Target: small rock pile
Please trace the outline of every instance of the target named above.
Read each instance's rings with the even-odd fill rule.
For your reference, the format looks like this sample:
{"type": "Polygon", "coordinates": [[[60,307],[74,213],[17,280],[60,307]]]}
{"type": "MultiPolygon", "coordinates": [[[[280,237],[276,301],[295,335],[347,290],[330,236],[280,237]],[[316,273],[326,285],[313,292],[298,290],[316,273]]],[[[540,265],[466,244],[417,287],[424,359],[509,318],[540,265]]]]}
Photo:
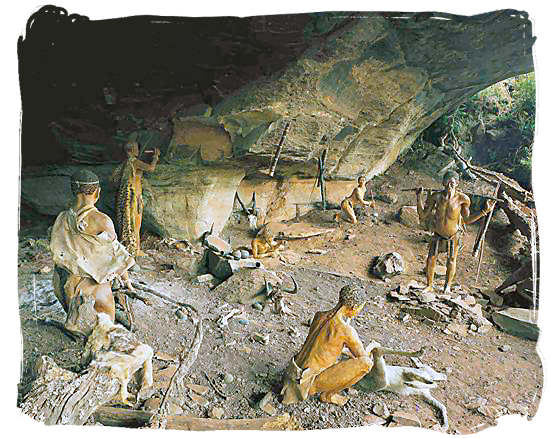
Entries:
{"type": "Polygon", "coordinates": [[[445,326],[444,332],[466,335],[469,331],[480,333],[486,333],[492,324],[483,314],[482,305],[477,299],[461,286],[455,286],[449,294],[445,294],[434,292],[423,291],[424,285],[415,281],[400,284],[396,289],[389,292],[388,297],[402,303],[400,318],[405,322],[413,316],[433,325],[438,324],[445,326]]]}

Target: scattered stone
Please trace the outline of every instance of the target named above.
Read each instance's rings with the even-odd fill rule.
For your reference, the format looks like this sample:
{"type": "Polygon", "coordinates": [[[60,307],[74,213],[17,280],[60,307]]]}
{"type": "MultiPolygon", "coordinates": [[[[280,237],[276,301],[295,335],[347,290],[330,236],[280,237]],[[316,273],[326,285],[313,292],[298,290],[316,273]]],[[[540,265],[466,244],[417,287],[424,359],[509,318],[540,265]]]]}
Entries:
{"type": "Polygon", "coordinates": [[[240,352],[241,351],[248,355],[251,353],[252,349],[250,347],[244,346],[240,348],[240,352]]]}
{"type": "Polygon", "coordinates": [[[538,313],[536,310],[532,310],[520,308],[508,308],[492,314],[492,320],[504,331],[516,336],[532,340],[538,340],[539,329],[536,323],[538,319],[538,313]]]}
{"type": "Polygon", "coordinates": [[[234,376],[232,374],[228,373],[225,373],[223,379],[226,384],[231,384],[234,380],[234,376]]]}
{"type": "Polygon", "coordinates": [[[422,291],[419,296],[419,300],[423,303],[427,304],[432,302],[436,300],[436,296],[434,293],[428,292],[422,291]]]}
{"type": "Polygon", "coordinates": [[[255,303],[253,303],[252,306],[254,309],[261,311],[263,310],[263,305],[258,302],[255,303]]]}
{"type": "Polygon", "coordinates": [[[412,280],[407,283],[407,289],[422,289],[426,287],[426,285],[419,282],[415,280],[412,280]]]}
{"type": "Polygon", "coordinates": [[[203,395],[209,391],[209,388],[205,386],[201,385],[193,384],[186,384],[186,387],[190,389],[196,393],[200,395],[203,395]]]}
{"type": "Polygon", "coordinates": [[[269,392],[264,395],[264,396],[258,403],[258,408],[267,413],[270,415],[273,415],[277,412],[271,403],[273,400],[273,392],[269,392]]]}
{"type": "Polygon", "coordinates": [[[409,321],[411,317],[410,314],[403,312],[401,313],[400,314],[400,320],[405,323],[409,321]]]}
{"type": "Polygon", "coordinates": [[[155,412],[160,407],[161,399],[157,397],[153,397],[155,398],[150,398],[144,402],[144,410],[150,412],[155,412]]]}
{"type": "Polygon", "coordinates": [[[49,266],[45,265],[39,271],[40,274],[47,274],[51,272],[52,270],[53,269],[49,266]]]}
{"type": "Polygon", "coordinates": [[[435,322],[448,322],[449,319],[444,313],[433,307],[403,307],[402,311],[407,313],[425,318],[435,322]]]}
{"type": "Polygon", "coordinates": [[[364,424],[368,426],[373,425],[384,425],[386,422],[386,420],[382,418],[375,415],[371,415],[369,414],[364,417],[364,424]]]}
{"type": "Polygon", "coordinates": [[[208,273],[207,274],[201,275],[196,277],[196,282],[200,284],[209,282],[213,280],[214,280],[214,276],[212,274],[208,273]]]}
{"type": "Polygon", "coordinates": [[[499,416],[503,415],[504,411],[504,407],[497,405],[484,405],[477,408],[477,411],[486,417],[494,419],[499,417],[499,416]]]}
{"type": "Polygon", "coordinates": [[[478,410],[481,406],[485,406],[487,403],[487,399],[479,396],[472,400],[471,400],[464,405],[465,408],[471,410],[478,410]]]}
{"type": "Polygon", "coordinates": [[[249,251],[244,249],[242,249],[240,250],[241,254],[241,258],[244,259],[248,259],[251,255],[249,251]]]}
{"type": "Polygon", "coordinates": [[[404,271],[404,262],[402,257],[398,252],[393,252],[378,258],[373,268],[373,273],[378,277],[384,280],[388,279],[400,274],[404,271]]]}
{"type": "Polygon", "coordinates": [[[172,362],[174,362],[178,361],[178,356],[175,354],[158,351],[160,352],[156,352],[154,357],[160,360],[172,362]]]}
{"type": "Polygon", "coordinates": [[[390,291],[389,295],[390,297],[399,301],[410,301],[410,298],[406,296],[402,295],[395,290],[391,291],[390,291]]]}
{"type": "Polygon", "coordinates": [[[359,391],[353,388],[348,388],[348,391],[347,391],[350,396],[354,396],[358,395],[359,391]]]}
{"type": "Polygon", "coordinates": [[[204,242],[207,247],[222,254],[231,254],[231,245],[222,239],[218,236],[213,235],[209,235],[205,238],[204,242]]]}
{"type": "Polygon", "coordinates": [[[258,332],[254,333],[252,337],[253,339],[254,340],[264,345],[267,345],[269,342],[269,335],[267,334],[256,333],[258,332]]]}
{"type": "Polygon", "coordinates": [[[491,326],[487,325],[481,325],[483,326],[478,326],[477,331],[480,334],[485,334],[489,331],[491,326]]]}
{"type": "Polygon", "coordinates": [[[510,413],[518,413],[523,416],[528,416],[529,414],[529,410],[528,406],[521,404],[513,402],[509,402],[507,405],[508,409],[510,413]]]}
{"type": "Polygon", "coordinates": [[[224,415],[224,410],[220,407],[215,407],[210,410],[208,415],[210,419],[211,418],[218,419],[222,419],[224,415]]]}
{"type": "Polygon", "coordinates": [[[502,352],[506,352],[511,351],[511,347],[508,345],[503,345],[498,347],[498,350],[502,352]]]}
{"type": "Polygon", "coordinates": [[[177,365],[171,365],[167,367],[156,372],[154,376],[154,382],[163,382],[163,381],[167,382],[170,380],[177,369],[177,365]]]}
{"type": "Polygon", "coordinates": [[[404,225],[411,228],[419,228],[419,220],[416,206],[402,206],[398,213],[399,221],[404,225]]]}
{"type": "Polygon", "coordinates": [[[172,401],[168,401],[166,405],[168,414],[171,415],[179,415],[183,414],[184,411],[183,410],[178,404],[172,401]]]}
{"type": "Polygon", "coordinates": [[[239,323],[243,325],[247,325],[249,324],[249,320],[245,319],[238,319],[238,323],[239,323]]]}
{"type": "Polygon", "coordinates": [[[374,414],[385,419],[386,419],[390,416],[390,412],[388,408],[385,403],[379,402],[377,402],[374,406],[372,410],[374,414]]]}
{"type": "Polygon", "coordinates": [[[467,328],[465,325],[453,322],[454,323],[450,323],[447,327],[447,330],[452,333],[456,334],[462,337],[466,337],[467,335],[467,328]]]}
{"type": "Polygon", "coordinates": [[[317,249],[310,249],[306,251],[306,253],[311,254],[323,255],[327,253],[327,250],[317,249]]]}
{"type": "Polygon", "coordinates": [[[242,254],[240,250],[235,250],[232,254],[235,258],[236,260],[240,260],[242,258],[242,254]]]}
{"type": "Polygon", "coordinates": [[[403,411],[396,411],[392,413],[392,421],[402,426],[408,426],[421,427],[421,422],[415,414],[403,411]]]}
{"type": "Polygon", "coordinates": [[[209,401],[205,398],[200,395],[196,394],[193,392],[189,392],[189,396],[193,402],[194,402],[200,405],[201,406],[206,407],[209,403],[209,401]]]}
{"type": "Polygon", "coordinates": [[[356,236],[355,234],[351,233],[347,233],[344,238],[344,240],[351,240],[355,238],[356,236]]]}

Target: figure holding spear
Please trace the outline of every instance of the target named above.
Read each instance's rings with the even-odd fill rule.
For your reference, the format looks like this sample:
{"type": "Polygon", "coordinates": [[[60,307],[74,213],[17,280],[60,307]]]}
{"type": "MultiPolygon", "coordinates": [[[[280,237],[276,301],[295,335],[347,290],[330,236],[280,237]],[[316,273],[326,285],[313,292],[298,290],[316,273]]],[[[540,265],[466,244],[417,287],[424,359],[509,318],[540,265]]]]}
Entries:
{"type": "Polygon", "coordinates": [[[427,287],[423,290],[433,292],[433,285],[436,261],[439,250],[439,244],[443,241],[447,241],[447,266],[444,293],[449,293],[456,273],[456,263],[461,239],[464,232],[463,224],[471,224],[490,213],[493,209],[496,201],[491,199],[487,200],[486,206],[480,213],[470,214],[470,197],[458,190],[459,176],[455,171],[447,171],[443,178],[444,191],[429,193],[425,206],[422,196],[424,190],[421,186],[416,190],[417,198],[417,209],[420,222],[426,224],[428,229],[433,232],[426,263],[426,269],[427,287]]]}

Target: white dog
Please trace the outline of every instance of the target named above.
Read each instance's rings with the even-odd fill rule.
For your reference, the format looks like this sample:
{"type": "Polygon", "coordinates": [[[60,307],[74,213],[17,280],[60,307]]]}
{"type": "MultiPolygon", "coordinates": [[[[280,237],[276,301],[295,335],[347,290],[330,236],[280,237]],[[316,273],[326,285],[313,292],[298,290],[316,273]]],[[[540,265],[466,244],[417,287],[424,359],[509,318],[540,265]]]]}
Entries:
{"type": "Polygon", "coordinates": [[[143,376],[141,384],[141,390],[153,385],[152,366],[153,349],[149,346],[138,341],[135,335],[121,325],[113,323],[107,314],[100,312],[97,316],[97,322],[85,346],[83,357],[84,364],[92,361],[96,366],[109,368],[113,376],[120,382],[121,386],[118,396],[115,400],[127,405],[132,405],[128,400],[127,384],[136,372],[143,367],[143,376]]]}
{"type": "Polygon", "coordinates": [[[414,357],[419,356],[423,353],[423,349],[416,352],[407,352],[383,348],[376,342],[371,342],[367,347],[367,351],[371,352],[374,363],[373,367],[370,372],[361,379],[355,386],[360,389],[366,392],[387,391],[406,396],[411,395],[416,395],[421,397],[430,404],[439,410],[441,414],[443,422],[442,427],[445,432],[448,428],[448,420],[446,407],[431,395],[430,390],[437,387],[437,381],[445,381],[447,378],[445,374],[437,372],[430,367],[418,361],[419,368],[386,365],[383,354],[393,354],[414,357]]]}

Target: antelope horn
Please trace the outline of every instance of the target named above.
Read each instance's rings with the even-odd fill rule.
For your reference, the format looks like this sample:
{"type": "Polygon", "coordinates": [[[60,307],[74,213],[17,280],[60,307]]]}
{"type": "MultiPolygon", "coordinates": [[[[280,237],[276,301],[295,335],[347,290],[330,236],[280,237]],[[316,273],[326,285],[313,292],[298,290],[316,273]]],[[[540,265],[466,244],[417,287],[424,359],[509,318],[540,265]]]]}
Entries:
{"type": "Polygon", "coordinates": [[[270,282],[268,282],[264,275],[264,282],[265,286],[264,286],[266,291],[266,295],[269,297],[271,294],[273,290],[273,288],[270,282]]]}
{"type": "Polygon", "coordinates": [[[236,197],[238,201],[241,206],[242,209],[245,214],[249,214],[248,210],[246,208],[240,198],[238,194],[238,192],[236,192],[236,197]]]}
{"type": "Polygon", "coordinates": [[[252,210],[253,212],[256,208],[256,194],[257,193],[253,192],[252,199],[252,210]]]}
{"type": "Polygon", "coordinates": [[[293,284],[294,284],[294,288],[293,289],[289,289],[281,288],[282,291],[288,293],[292,294],[296,294],[298,290],[297,282],[295,280],[293,276],[289,275],[292,280],[293,284]]]}

